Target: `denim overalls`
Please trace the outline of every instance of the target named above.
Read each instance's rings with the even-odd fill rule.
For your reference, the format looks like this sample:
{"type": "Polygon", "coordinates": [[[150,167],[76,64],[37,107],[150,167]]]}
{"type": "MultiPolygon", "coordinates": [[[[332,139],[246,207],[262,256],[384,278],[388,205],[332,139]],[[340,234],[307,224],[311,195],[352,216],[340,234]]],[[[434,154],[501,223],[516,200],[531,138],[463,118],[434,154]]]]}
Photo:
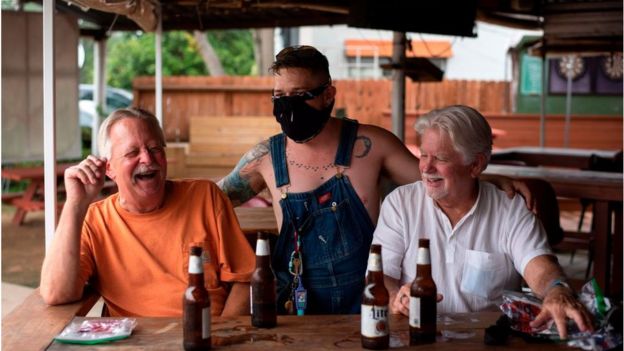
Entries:
{"type": "Polygon", "coordinates": [[[289,271],[289,262],[295,246],[295,228],[297,228],[302,258],[302,281],[307,293],[307,303],[306,314],[354,314],[360,312],[361,299],[364,283],[369,248],[372,240],[374,226],[367,211],[354,190],[348,178],[342,174],[342,167],[349,167],[358,126],[357,121],[344,119],[342,124],[340,141],[334,163],[338,173],[312,192],[288,193],[284,186],[290,183],[288,173],[285,150],[286,135],[281,134],[270,137],[270,147],[277,188],[282,188],[282,198],[280,202],[283,214],[283,220],[279,237],[274,248],[272,263],[277,277],[278,293],[278,313],[286,313],[284,304],[291,296],[291,283],[294,277],[289,271]]]}

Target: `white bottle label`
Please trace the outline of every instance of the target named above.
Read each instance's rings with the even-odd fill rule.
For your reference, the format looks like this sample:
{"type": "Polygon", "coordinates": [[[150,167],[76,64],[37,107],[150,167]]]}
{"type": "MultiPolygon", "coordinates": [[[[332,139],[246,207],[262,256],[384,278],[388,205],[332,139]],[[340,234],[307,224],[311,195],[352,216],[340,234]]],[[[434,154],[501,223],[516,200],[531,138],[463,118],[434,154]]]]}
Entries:
{"type": "Polygon", "coordinates": [[[389,335],[388,306],[361,305],[361,334],[366,337],[379,337],[389,335]]]}
{"type": "Polygon", "coordinates": [[[210,307],[207,307],[202,309],[202,339],[205,339],[210,338],[211,330],[211,311],[210,307]]]}
{"type": "Polygon", "coordinates": [[[418,248],[417,255],[417,264],[423,264],[428,265],[426,264],[431,264],[430,259],[430,254],[428,249],[426,248],[418,248]]]}
{"type": "Polygon", "coordinates": [[[410,326],[416,328],[420,328],[421,326],[421,303],[420,298],[416,297],[410,297],[409,316],[409,322],[410,326]]]}
{"type": "Polygon", "coordinates": [[[253,289],[250,285],[250,296],[249,300],[250,308],[250,315],[253,315],[253,289]]]}
{"type": "Polygon", "coordinates": [[[259,256],[268,256],[270,253],[270,249],[269,245],[268,240],[262,239],[258,239],[256,245],[256,255],[259,256]]]}
{"type": "Polygon", "coordinates": [[[191,255],[189,259],[189,273],[192,274],[196,274],[203,273],[203,266],[201,257],[193,255],[191,255]]]}
{"type": "Polygon", "coordinates": [[[368,264],[368,271],[373,271],[378,272],[382,271],[382,267],[381,258],[379,254],[374,253],[370,253],[369,255],[368,264]]]}

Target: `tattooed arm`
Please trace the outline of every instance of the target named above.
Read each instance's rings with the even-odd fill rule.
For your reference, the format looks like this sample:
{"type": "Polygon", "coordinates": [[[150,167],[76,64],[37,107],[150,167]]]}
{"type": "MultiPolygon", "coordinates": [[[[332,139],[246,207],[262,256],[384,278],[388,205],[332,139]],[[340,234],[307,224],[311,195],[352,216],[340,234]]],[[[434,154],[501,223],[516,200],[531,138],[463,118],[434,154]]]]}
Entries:
{"type": "Polygon", "coordinates": [[[232,172],[218,182],[217,184],[221,189],[230,199],[234,206],[238,206],[244,203],[253,197],[265,188],[266,184],[260,172],[260,165],[269,152],[268,143],[268,139],[258,144],[244,155],[238,163],[232,172]]]}

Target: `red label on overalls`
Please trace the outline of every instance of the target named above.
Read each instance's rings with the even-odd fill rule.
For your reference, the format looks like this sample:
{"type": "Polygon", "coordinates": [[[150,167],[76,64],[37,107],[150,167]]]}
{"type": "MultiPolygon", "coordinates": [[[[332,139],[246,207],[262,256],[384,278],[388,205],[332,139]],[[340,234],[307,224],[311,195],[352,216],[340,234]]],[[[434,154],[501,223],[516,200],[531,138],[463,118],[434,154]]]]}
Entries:
{"type": "Polygon", "coordinates": [[[327,193],[320,195],[317,199],[319,204],[323,204],[331,199],[332,195],[331,192],[327,192],[327,193]]]}

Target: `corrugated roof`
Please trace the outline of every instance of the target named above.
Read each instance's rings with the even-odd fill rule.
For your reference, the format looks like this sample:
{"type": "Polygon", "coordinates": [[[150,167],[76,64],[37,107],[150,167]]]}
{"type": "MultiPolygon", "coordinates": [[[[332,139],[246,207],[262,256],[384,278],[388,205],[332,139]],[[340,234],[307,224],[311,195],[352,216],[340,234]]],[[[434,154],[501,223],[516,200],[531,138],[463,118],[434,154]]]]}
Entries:
{"type": "MultiPolygon", "coordinates": [[[[359,55],[361,57],[374,57],[376,51],[379,57],[392,57],[392,40],[347,39],[345,42],[345,55],[348,57],[355,57],[359,55]]],[[[451,42],[446,40],[411,40],[411,51],[406,48],[406,57],[435,58],[448,58],[453,55],[451,42]]]]}

